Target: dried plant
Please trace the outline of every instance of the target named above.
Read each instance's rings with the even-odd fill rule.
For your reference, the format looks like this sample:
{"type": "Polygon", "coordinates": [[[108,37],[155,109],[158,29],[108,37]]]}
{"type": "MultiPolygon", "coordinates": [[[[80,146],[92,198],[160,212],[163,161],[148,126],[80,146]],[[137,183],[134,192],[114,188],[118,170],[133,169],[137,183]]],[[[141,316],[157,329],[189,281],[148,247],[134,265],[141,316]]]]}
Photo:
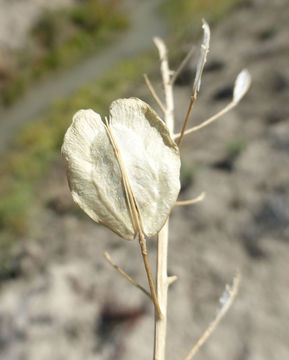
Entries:
{"type": "MultiPolygon", "coordinates": [[[[210,31],[208,24],[203,20],[204,38],[202,44],[191,97],[185,120],[180,134],[174,132],[174,105],[173,86],[178,75],[189,60],[192,53],[191,50],[174,73],[169,67],[166,46],[160,38],[155,38],[154,43],[158,49],[165,99],[165,105],[160,99],[146,74],[145,81],[151,94],[163,113],[162,120],[149,105],[136,98],[120,99],[113,102],[110,108],[109,117],[102,120],[100,115],[91,110],[82,110],[76,113],[72,123],[65,136],[62,148],[62,153],[66,161],[68,182],[75,202],[94,220],[106,226],[124,239],[131,240],[138,238],[150,289],[150,293],[130,277],[127,273],[114,263],[109,254],[105,253],[106,260],[132,284],[145,293],[153,302],[155,309],[154,360],[165,360],[167,317],[167,299],[169,286],[177,277],[167,275],[167,264],[169,215],[174,205],[185,206],[204,200],[204,193],[194,199],[183,201],[177,201],[180,188],[180,161],[179,148],[185,135],[201,129],[214,121],[237,105],[250,87],[250,76],[247,70],[243,70],[236,78],[232,101],[222,110],[197,126],[187,129],[192,108],[197,98],[201,83],[201,79],[209,49],[210,31]],[[155,286],[148,259],[146,239],[155,235],[158,237],[158,248],[155,286]]],[[[230,306],[237,292],[240,279],[238,272],[232,286],[227,288],[221,299],[221,307],[215,318],[185,358],[185,360],[191,359],[215,328],[230,306]]]]}

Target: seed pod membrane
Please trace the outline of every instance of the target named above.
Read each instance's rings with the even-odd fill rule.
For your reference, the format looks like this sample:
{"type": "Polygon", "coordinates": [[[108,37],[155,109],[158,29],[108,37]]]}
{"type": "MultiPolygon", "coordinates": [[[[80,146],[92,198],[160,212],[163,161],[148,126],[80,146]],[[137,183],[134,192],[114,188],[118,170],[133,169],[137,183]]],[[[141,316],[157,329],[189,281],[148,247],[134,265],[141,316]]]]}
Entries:
{"type": "MultiPolygon", "coordinates": [[[[149,105],[136,98],[115,100],[110,106],[109,129],[117,146],[139,213],[142,229],[145,235],[149,237],[156,235],[164,224],[178,195],[180,187],[179,175],[180,169],[180,158],[177,146],[171,138],[166,126],[149,105]]],[[[130,240],[134,239],[137,233],[135,226],[131,217],[123,180],[123,175],[113,146],[107,132],[106,126],[99,115],[92,110],[81,110],[74,115],[72,123],[65,135],[62,149],[62,153],[66,162],[68,180],[74,201],[94,220],[106,226],[123,238],[130,240]]]]}

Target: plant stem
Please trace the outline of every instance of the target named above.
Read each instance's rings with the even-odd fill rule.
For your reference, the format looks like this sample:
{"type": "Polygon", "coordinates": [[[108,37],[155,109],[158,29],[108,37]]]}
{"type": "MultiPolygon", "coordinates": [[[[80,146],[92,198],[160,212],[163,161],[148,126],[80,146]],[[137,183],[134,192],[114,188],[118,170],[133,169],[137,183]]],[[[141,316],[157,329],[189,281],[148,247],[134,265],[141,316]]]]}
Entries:
{"type": "Polygon", "coordinates": [[[154,360],[165,360],[166,341],[167,319],[167,296],[169,283],[167,275],[167,262],[168,240],[168,220],[158,235],[158,245],[157,268],[157,296],[158,302],[161,308],[162,314],[162,319],[155,318],[155,326],[154,349],[154,360]]]}
{"type": "Polygon", "coordinates": [[[162,318],[162,314],[158,300],[154,285],[154,283],[149,264],[148,259],[147,253],[146,240],[142,233],[140,231],[139,236],[139,242],[144,263],[144,264],[146,271],[152,299],[155,307],[155,315],[157,320],[159,320],[162,318]]]}
{"type": "Polygon", "coordinates": [[[174,135],[174,106],[173,89],[171,81],[171,72],[169,68],[167,53],[166,47],[163,41],[159,38],[154,38],[154,42],[159,51],[159,55],[161,63],[160,67],[162,76],[165,96],[165,122],[169,129],[170,133],[173,138],[174,135]]]}
{"type": "Polygon", "coordinates": [[[105,250],[104,255],[109,264],[117,271],[127,280],[134,286],[141,290],[144,294],[148,296],[148,298],[152,299],[152,297],[150,293],[142,286],[139,284],[133,279],[123,270],[117,265],[114,263],[110,256],[108,252],[107,253],[105,250]]]}
{"type": "MultiPolygon", "coordinates": [[[[157,299],[161,309],[162,315],[160,319],[155,316],[155,326],[154,349],[154,360],[165,360],[166,340],[167,318],[167,297],[169,284],[176,278],[169,278],[167,275],[167,264],[168,242],[169,229],[168,228],[168,219],[158,235],[158,243],[157,266],[156,274],[157,282],[157,299]]],[[[155,37],[154,42],[158,49],[161,65],[161,71],[166,102],[165,107],[165,122],[168,127],[172,137],[174,132],[174,105],[173,92],[171,78],[171,73],[169,67],[166,47],[163,41],[155,37]]]]}

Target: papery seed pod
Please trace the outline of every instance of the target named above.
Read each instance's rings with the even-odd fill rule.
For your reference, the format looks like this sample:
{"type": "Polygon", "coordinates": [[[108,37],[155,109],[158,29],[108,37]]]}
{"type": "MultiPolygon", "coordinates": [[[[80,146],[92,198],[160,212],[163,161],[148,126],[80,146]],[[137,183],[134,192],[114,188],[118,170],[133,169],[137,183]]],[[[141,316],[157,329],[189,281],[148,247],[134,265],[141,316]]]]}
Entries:
{"type": "Polygon", "coordinates": [[[149,105],[136,98],[116,100],[111,104],[109,122],[106,126],[99,115],[92,110],[81,110],[74,115],[72,124],[66,132],[62,149],[62,153],[66,161],[68,182],[75,202],[94,220],[106,226],[123,238],[130,240],[134,239],[138,231],[132,218],[131,212],[123,177],[125,172],[138,212],[142,231],[149,237],[156,235],[164,224],[178,195],[180,187],[180,159],[178,147],[172,139],[166,126],[149,105]],[[123,170],[116,155],[116,149],[123,163],[123,170]]]}

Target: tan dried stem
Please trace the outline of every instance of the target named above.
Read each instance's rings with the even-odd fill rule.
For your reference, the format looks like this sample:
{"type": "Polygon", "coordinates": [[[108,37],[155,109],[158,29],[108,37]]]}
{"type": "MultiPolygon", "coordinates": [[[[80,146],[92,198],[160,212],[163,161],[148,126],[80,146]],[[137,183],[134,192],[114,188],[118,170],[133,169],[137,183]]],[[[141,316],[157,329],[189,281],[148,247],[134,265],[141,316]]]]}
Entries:
{"type": "Polygon", "coordinates": [[[143,293],[151,299],[152,299],[151,294],[143,287],[139,284],[133,279],[123,270],[117,265],[114,262],[111,258],[108,252],[104,252],[104,255],[109,264],[116,270],[127,280],[134,286],[141,290],[143,293]]]}
{"type": "MultiPolygon", "coordinates": [[[[242,99],[250,88],[251,81],[251,77],[249,72],[244,68],[238,75],[235,81],[233,93],[233,97],[231,102],[218,112],[209,118],[198,125],[191,128],[185,131],[183,135],[187,135],[188,134],[199,130],[207,126],[219,118],[224,115],[236,106],[242,99]]],[[[180,138],[182,135],[182,133],[178,133],[174,135],[174,139],[180,138]]]]}
{"type": "MultiPolygon", "coordinates": [[[[232,102],[231,102],[224,108],[217,113],[212,116],[200,124],[193,127],[192,127],[184,132],[184,135],[187,135],[191,133],[199,130],[209,125],[222,116],[228,112],[233,108],[237,105],[236,104],[232,102]]],[[[175,139],[182,135],[180,134],[182,133],[179,133],[175,134],[175,139]]]]}
{"type": "Polygon", "coordinates": [[[203,42],[201,46],[201,53],[197,66],[196,74],[192,93],[189,106],[181,132],[177,142],[178,147],[181,143],[185,134],[185,130],[187,126],[193,106],[197,97],[198,92],[200,87],[202,74],[203,72],[206,61],[207,55],[209,50],[210,36],[210,30],[208,25],[203,19],[203,23],[204,37],[203,42]]]}
{"type": "MultiPolygon", "coordinates": [[[[164,226],[158,234],[158,244],[157,267],[157,296],[162,312],[162,319],[155,319],[154,356],[154,360],[165,360],[166,341],[167,319],[167,301],[169,284],[176,280],[176,277],[167,277],[168,240],[169,230],[168,219],[164,226]]],[[[159,38],[155,38],[154,42],[158,50],[160,59],[160,66],[165,96],[165,116],[164,120],[167,125],[172,137],[174,132],[174,103],[173,92],[170,74],[171,74],[169,67],[166,47],[163,41],[159,38]]]]}
{"type": "Polygon", "coordinates": [[[180,64],[177,69],[174,73],[172,78],[171,79],[171,84],[173,85],[180,74],[189,61],[192,56],[193,52],[194,52],[196,47],[195,48],[195,44],[194,46],[192,46],[188,53],[187,53],[185,57],[180,64]]]}
{"type": "Polygon", "coordinates": [[[204,193],[206,192],[202,192],[198,197],[188,200],[183,201],[179,201],[175,202],[174,206],[185,206],[197,203],[203,201],[203,198],[204,200],[206,194],[204,193]]]}
{"type": "Polygon", "coordinates": [[[154,43],[157,48],[159,52],[160,62],[161,62],[160,66],[162,77],[165,96],[165,121],[167,125],[172,137],[174,132],[174,105],[173,90],[171,82],[171,76],[170,78],[171,71],[169,68],[167,53],[167,49],[164,43],[160,38],[157,37],[153,39],[154,43]]]}
{"type": "Polygon", "coordinates": [[[218,312],[216,317],[210,324],[203,334],[201,336],[197,342],[193,347],[188,354],[184,359],[185,360],[191,360],[199,350],[216,328],[221,320],[224,316],[232,304],[238,292],[241,276],[240,271],[237,271],[237,272],[234,278],[232,287],[228,292],[227,297],[221,307],[221,308],[218,312]]]}
{"type": "Polygon", "coordinates": [[[152,84],[147,75],[148,74],[144,74],[144,79],[147,86],[152,96],[160,108],[163,113],[165,113],[165,108],[163,104],[157,94],[152,84]]]}
{"type": "Polygon", "coordinates": [[[154,285],[154,283],[148,259],[147,249],[146,244],[146,240],[142,232],[139,232],[139,242],[144,263],[150,288],[151,294],[152,299],[155,307],[156,318],[157,318],[159,322],[161,320],[163,316],[162,311],[160,307],[159,302],[156,291],[154,285]]]}
{"type": "Polygon", "coordinates": [[[156,316],[160,319],[162,315],[158,301],[155,288],[153,279],[149,264],[146,244],[146,240],[142,228],[141,223],[141,219],[137,205],[132,191],[122,158],[119,149],[111,131],[107,118],[105,118],[106,124],[105,126],[116,156],[120,169],[122,176],[123,183],[129,211],[132,223],[139,237],[139,242],[146,272],[153,302],[155,307],[156,316]]]}

